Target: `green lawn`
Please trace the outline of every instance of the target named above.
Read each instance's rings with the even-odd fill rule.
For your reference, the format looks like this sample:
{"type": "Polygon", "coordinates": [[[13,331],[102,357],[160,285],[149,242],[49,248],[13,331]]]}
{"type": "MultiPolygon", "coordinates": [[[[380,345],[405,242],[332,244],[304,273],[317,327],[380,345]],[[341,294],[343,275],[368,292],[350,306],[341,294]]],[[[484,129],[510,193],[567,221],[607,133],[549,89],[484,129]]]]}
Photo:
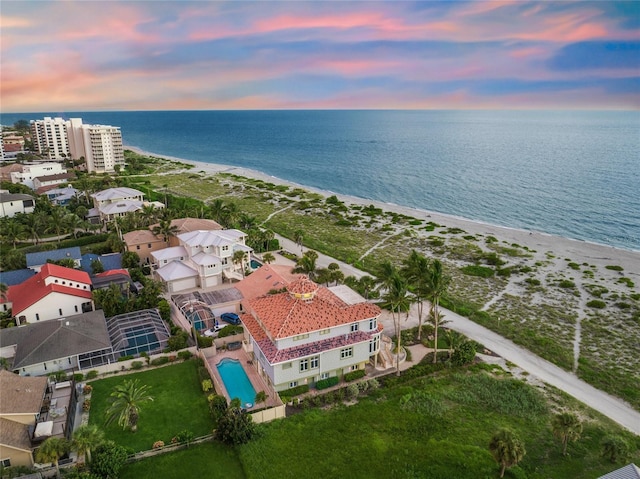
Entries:
{"type": "Polygon", "coordinates": [[[119,479],[155,479],[159,478],[166,479],[201,478],[214,479],[243,479],[245,476],[236,452],[232,447],[215,442],[207,442],[169,454],[164,454],[126,465],[120,472],[119,479]]]}
{"type": "Polygon", "coordinates": [[[488,366],[477,366],[469,370],[444,370],[430,377],[416,379],[380,389],[351,407],[343,405],[326,410],[314,407],[283,420],[261,425],[259,437],[237,449],[238,455],[216,443],[196,445],[187,450],[141,461],[125,468],[122,478],[167,477],[197,477],[201,474],[223,474],[227,477],[266,478],[334,477],[367,478],[498,478],[498,468],[489,453],[487,445],[493,432],[500,427],[512,428],[525,443],[527,454],[519,466],[510,470],[505,477],[536,479],[559,478],[592,479],[621,466],[609,463],[600,456],[600,442],[605,435],[613,433],[623,435],[635,451],[630,460],[639,461],[640,438],[625,432],[612,422],[552,388],[543,393],[503,373],[491,374],[487,372],[488,366]],[[550,421],[554,411],[565,408],[575,412],[583,419],[584,431],[580,440],[569,445],[567,458],[562,456],[560,443],[551,435],[550,421]]]}
{"type": "Polygon", "coordinates": [[[97,425],[105,431],[105,435],[119,444],[137,451],[150,449],[155,441],[162,440],[168,444],[173,436],[184,430],[189,430],[197,437],[212,433],[213,423],[209,415],[207,400],[200,387],[195,360],[190,360],[182,363],[122,376],[116,376],[92,382],[93,388],[89,423],[97,425]],[[104,412],[108,406],[109,396],[115,385],[122,383],[126,379],[139,379],[140,383],[150,386],[150,393],[154,398],[153,402],[145,404],[140,414],[137,432],[125,431],[114,422],[106,428],[104,424],[104,412]]]}

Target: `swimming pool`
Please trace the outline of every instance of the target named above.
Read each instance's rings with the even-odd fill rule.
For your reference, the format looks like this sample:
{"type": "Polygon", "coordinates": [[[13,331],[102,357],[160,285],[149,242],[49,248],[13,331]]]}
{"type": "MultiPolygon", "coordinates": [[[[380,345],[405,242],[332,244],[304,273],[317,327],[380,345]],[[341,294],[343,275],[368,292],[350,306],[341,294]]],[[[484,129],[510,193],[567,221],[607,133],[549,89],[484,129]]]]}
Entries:
{"type": "Polygon", "coordinates": [[[252,259],[250,262],[251,269],[257,269],[262,266],[262,263],[261,263],[257,261],[252,259]]]}
{"type": "Polygon", "coordinates": [[[225,358],[217,364],[217,368],[230,398],[239,398],[243,408],[251,408],[254,404],[256,393],[244,369],[238,360],[225,358]]]}

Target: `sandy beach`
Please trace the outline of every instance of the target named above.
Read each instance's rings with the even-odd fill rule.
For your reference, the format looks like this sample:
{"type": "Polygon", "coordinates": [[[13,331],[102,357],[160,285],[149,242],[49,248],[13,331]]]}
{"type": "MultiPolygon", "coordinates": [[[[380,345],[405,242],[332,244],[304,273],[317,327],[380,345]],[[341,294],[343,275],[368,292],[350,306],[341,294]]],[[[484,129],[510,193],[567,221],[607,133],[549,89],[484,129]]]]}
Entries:
{"type": "MultiPolygon", "coordinates": [[[[473,235],[490,235],[511,244],[515,243],[536,251],[540,259],[547,259],[546,252],[553,252],[558,258],[568,258],[577,263],[587,263],[595,265],[600,269],[608,265],[620,265],[624,267],[624,275],[640,282],[640,251],[634,251],[537,232],[504,227],[424,210],[346,195],[336,194],[338,198],[348,204],[363,205],[371,204],[384,210],[391,211],[455,228],[459,228],[473,235]]],[[[196,170],[212,175],[226,173],[257,179],[276,184],[302,188],[329,197],[333,192],[318,189],[304,185],[293,183],[255,170],[228,165],[200,162],[148,152],[135,147],[127,146],[127,148],[140,154],[159,157],[194,165],[196,170]]],[[[622,275],[618,272],[611,272],[611,278],[616,279],[622,275]]]]}

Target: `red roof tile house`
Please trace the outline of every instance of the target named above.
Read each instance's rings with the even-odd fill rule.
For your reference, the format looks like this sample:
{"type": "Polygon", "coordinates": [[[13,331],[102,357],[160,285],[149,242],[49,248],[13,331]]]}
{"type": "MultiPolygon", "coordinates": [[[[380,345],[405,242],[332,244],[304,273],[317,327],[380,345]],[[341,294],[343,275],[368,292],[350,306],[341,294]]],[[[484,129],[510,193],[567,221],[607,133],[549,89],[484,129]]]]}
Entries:
{"type": "Polygon", "coordinates": [[[367,362],[378,354],[382,329],[377,320],[381,312],[379,307],[366,301],[346,286],[328,288],[319,285],[305,277],[289,282],[284,292],[263,296],[243,302],[246,313],[241,318],[250,339],[250,347],[254,354],[259,372],[271,382],[277,392],[303,384],[313,385],[319,380],[342,375],[350,371],[364,368],[367,362]]]}
{"type": "Polygon", "coordinates": [[[60,266],[49,263],[42,266],[40,272],[20,284],[9,287],[7,295],[8,306],[12,308],[12,313],[17,319],[17,325],[61,318],[94,310],[91,289],[91,279],[86,272],[60,266]]]}

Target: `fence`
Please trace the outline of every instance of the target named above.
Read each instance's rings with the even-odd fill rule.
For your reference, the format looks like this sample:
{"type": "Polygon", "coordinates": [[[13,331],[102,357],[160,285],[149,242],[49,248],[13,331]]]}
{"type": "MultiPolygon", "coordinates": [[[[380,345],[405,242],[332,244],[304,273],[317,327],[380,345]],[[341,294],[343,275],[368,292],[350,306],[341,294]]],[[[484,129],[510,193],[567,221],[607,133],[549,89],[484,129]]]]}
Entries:
{"type": "MultiPolygon", "coordinates": [[[[81,371],[86,374],[89,371],[95,370],[100,375],[106,375],[112,373],[127,371],[131,370],[133,361],[143,362],[146,366],[146,359],[141,357],[123,361],[115,362],[81,371]]],[[[168,353],[162,353],[151,355],[149,357],[149,361],[161,357],[177,356],[178,351],[172,351],[168,353]]],[[[192,354],[196,355],[197,353],[196,347],[192,347],[181,350],[189,350],[192,354]]]]}

